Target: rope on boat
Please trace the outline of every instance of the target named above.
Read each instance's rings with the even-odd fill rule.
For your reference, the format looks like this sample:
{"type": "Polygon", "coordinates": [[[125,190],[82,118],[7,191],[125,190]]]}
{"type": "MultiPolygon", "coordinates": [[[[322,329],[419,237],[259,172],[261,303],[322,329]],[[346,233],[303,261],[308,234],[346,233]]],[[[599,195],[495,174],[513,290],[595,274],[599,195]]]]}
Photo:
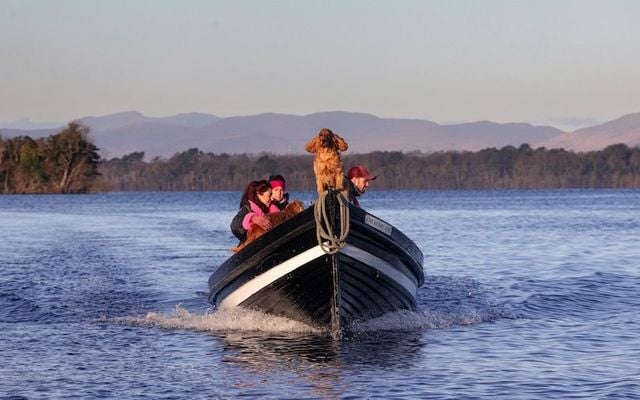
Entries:
{"type": "Polygon", "coordinates": [[[337,193],[336,197],[340,206],[339,208],[340,216],[340,228],[338,237],[332,234],[333,229],[326,207],[326,199],[328,192],[327,190],[319,195],[319,197],[314,206],[314,216],[316,224],[316,235],[318,243],[324,252],[330,255],[336,253],[345,246],[347,237],[350,229],[349,216],[349,208],[344,197],[341,193],[337,193]]]}

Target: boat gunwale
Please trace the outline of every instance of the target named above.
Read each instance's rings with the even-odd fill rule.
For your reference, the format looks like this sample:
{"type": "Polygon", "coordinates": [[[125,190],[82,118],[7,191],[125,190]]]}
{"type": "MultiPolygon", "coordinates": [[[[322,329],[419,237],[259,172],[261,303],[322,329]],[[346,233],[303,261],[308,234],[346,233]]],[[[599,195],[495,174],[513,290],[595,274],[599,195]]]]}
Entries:
{"type": "MultiPolygon", "coordinates": [[[[313,214],[312,206],[273,229],[251,243],[240,252],[227,259],[209,278],[209,299],[212,304],[216,304],[218,294],[234,281],[254,268],[270,255],[274,250],[285,246],[297,239],[307,231],[313,229],[315,235],[315,219],[308,214],[313,214]]],[[[389,253],[397,255],[404,263],[417,280],[418,286],[424,284],[423,254],[416,244],[403,233],[392,225],[369,213],[364,210],[349,204],[350,222],[354,229],[354,237],[363,236],[378,245],[381,241],[395,249],[389,253]],[[393,228],[391,234],[384,233],[375,227],[364,222],[367,214],[387,224],[393,228]]],[[[349,237],[346,242],[350,242],[349,237]]]]}

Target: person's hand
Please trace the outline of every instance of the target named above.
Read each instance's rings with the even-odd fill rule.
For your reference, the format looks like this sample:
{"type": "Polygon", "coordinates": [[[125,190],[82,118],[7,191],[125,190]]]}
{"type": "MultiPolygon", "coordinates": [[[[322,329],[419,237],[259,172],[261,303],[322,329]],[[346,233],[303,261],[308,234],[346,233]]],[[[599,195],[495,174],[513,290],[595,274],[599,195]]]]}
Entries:
{"type": "Polygon", "coordinates": [[[251,223],[255,224],[266,230],[272,229],[272,225],[270,219],[265,216],[255,215],[251,218],[251,223]]]}

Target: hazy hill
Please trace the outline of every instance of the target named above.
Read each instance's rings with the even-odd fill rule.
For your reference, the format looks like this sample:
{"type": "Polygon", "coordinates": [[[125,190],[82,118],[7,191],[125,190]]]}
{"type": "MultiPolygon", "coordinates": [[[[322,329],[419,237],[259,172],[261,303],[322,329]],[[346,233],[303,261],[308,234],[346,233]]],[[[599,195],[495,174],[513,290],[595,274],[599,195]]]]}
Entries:
{"type": "MultiPolygon", "coordinates": [[[[379,150],[422,151],[427,152],[445,150],[477,150],[489,147],[516,146],[526,142],[533,147],[544,146],[548,148],[559,147],[577,150],[601,149],[610,144],[622,142],[632,146],[640,143],[640,114],[632,114],[604,124],[567,133],[553,127],[532,125],[525,123],[496,123],[488,121],[443,125],[428,120],[381,118],[368,114],[337,111],[317,113],[303,116],[272,113],[224,118],[202,113],[189,113],[157,118],[145,116],[138,112],[130,111],[110,115],[85,117],[79,119],[91,128],[92,135],[103,156],[107,158],[118,157],[136,151],[144,151],[148,158],[156,156],[169,157],[175,153],[195,147],[207,152],[224,153],[253,153],[268,152],[282,154],[304,152],[304,144],[322,128],[327,127],[344,136],[350,146],[349,153],[363,153],[379,150]]],[[[26,135],[36,138],[54,134],[60,129],[19,130],[14,129],[1,129],[0,135],[7,137],[26,135]]]]}
{"type": "Polygon", "coordinates": [[[185,127],[202,127],[215,121],[219,120],[219,117],[213,115],[201,113],[197,113],[185,113],[167,117],[157,118],[162,121],[173,125],[185,127]]]}
{"type": "Polygon", "coordinates": [[[148,118],[136,113],[125,113],[117,118],[105,116],[110,119],[108,129],[94,120],[82,119],[92,130],[96,143],[106,157],[115,157],[135,151],[144,151],[150,157],[158,155],[166,157],[193,147],[216,153],[254,153],[267,152],[283,154],[304,152],[304,144],[322,128],[327,127],[344,136],[350,145],[350,152],[363,153],[377,150],[426,151],[449,150],[476,150],[490,146],[503,146],[508,144],[535,143],[560,135],[563,131],[550,127],[538,127],[526,124],[502,124],[483,122],[455,125],[441,125],[427,120],[395,119],[380,118],[369,114],[341,112],[318,113],[302,116],[269,113],[250,116],[223,118],[211,117],[207,124],[183,123],[179,126],[175,122],[176,118],[148,118]],[[117,122],[128,120],[129,124],[114,124],[113,119],[117,122]]]}
{"type": "Polygon", "coordinates": [[[599,150],[611,144],[620,143],[624,143],[631,147],[640,145],[640,112],[623,116],[615,120],[596,126],[585,128],[572,132],[565,133],[549,139],[539,144],[548,148],[559,148],[571,149],[577,151],[588,151],[599,150]]]}

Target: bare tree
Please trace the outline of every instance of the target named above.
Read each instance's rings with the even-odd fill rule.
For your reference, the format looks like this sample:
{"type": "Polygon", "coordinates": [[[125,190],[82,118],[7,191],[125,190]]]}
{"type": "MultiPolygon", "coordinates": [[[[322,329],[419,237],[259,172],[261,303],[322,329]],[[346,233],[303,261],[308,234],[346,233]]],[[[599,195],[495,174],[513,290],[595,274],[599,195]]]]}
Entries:
{"type": "Polygon", "coordinates": [[[81,124],[75,121],[68,124],[67,128],[59,133],[48,138],[45,145],[46,168],[50,175],[50,180],[53,186],[52,190],[60,193],[79,192],[85,192],[89,190],[92,180],[98,175],[97,168],[99,157],[96,146],[88,139],[89,129],[81,124]]]}

